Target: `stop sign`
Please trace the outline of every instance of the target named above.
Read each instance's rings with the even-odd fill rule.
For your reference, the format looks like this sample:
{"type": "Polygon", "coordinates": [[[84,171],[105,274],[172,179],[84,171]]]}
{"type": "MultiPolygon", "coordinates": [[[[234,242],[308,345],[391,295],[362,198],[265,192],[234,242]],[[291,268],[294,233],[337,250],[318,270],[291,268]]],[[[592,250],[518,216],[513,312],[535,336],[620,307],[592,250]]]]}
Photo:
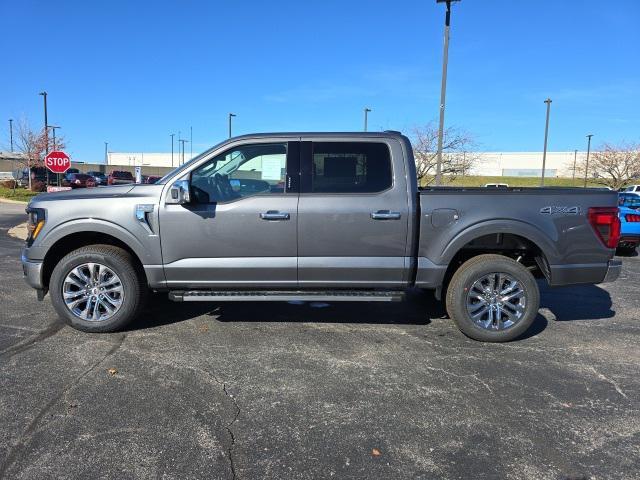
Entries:
{"type": "Polygon", "coordinates": [[[53,151],[46,156],[44,161],[45,165],[48,169],[54,173],[63,173],[67,171],[70,167],[70,157],[65,153],[61,151],[53,151]]]}

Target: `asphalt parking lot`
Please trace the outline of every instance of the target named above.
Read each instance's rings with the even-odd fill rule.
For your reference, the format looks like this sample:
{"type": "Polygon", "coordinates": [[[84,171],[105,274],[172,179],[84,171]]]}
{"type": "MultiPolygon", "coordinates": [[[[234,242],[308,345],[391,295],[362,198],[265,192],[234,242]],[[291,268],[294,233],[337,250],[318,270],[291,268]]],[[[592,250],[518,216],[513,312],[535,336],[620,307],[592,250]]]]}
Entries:
{"type": "Polygon", "coordinates": [[[59,324],[48,298],[39,303],[23,281],[19,258],[22,242],[7,235],[7,229],[24,220],[24,206],[0,203],[0,478],[271,478],[606,479],[640,478],[640,257],[624,258],[623,276],[614,284],[543,290],[540,315],[524,339],[507,344],[482,344],[463,337],[429,294],[415,292],[402,304],[174,304],[161,295],[153,295],[143,317],[126,333],[90,335],[59,324]]]}

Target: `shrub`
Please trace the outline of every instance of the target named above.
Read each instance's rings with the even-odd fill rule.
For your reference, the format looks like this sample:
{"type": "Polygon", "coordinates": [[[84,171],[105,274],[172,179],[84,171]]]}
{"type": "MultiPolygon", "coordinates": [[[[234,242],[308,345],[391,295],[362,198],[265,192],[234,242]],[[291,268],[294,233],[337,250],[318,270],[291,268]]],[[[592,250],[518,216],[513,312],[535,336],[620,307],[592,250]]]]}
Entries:
{"type": "Polygon", "coordinates": [[[47,188],[45,182],[34,180],[33,182],[32,180],[31,190],[35,192],[46,192],[47,188]]]}
{"type": "Polygon", "coordinates": [[[11,188],[11,189],[15,188],[16,184],[15,186],[16,181],[14,180],[8,179],[10,180],[6,180],[0,181],[0,186],[7,188],[11,188]]]}

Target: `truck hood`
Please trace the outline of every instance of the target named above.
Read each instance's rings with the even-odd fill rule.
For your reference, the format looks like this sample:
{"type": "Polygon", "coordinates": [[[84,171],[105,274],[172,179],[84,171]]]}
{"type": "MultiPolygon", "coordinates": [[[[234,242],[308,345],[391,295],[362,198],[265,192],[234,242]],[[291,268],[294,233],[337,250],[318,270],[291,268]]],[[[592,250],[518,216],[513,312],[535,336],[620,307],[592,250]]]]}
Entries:
{"type": "Polygon", "coordinates": [[[53,201],[74,200],[81,200],[85,199],[90,200],[116,198],[131,196],[139,196],[136,194],[148,195],[152,195],[156,189],[159,194],[162,189],[163,185],[153,184],[125,184],[111,186],[91,188],[84,188],[66,191],[39,194],[30,201],[29,205],[40,203],[53,201]]]}

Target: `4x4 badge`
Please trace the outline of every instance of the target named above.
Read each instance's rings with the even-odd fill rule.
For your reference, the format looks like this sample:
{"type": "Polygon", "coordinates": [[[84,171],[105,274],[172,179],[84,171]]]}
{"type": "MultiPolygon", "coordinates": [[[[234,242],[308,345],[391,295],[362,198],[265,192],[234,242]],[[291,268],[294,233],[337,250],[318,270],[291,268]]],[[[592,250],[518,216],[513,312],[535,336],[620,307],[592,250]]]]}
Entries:
{"type": "Polygon", "coordinates": [[[578,215],[582,212],[579,206],[547,206],[541,208],[540,211],[541,214],[546,214],[551,215],[555,214],[578,215]]]}

